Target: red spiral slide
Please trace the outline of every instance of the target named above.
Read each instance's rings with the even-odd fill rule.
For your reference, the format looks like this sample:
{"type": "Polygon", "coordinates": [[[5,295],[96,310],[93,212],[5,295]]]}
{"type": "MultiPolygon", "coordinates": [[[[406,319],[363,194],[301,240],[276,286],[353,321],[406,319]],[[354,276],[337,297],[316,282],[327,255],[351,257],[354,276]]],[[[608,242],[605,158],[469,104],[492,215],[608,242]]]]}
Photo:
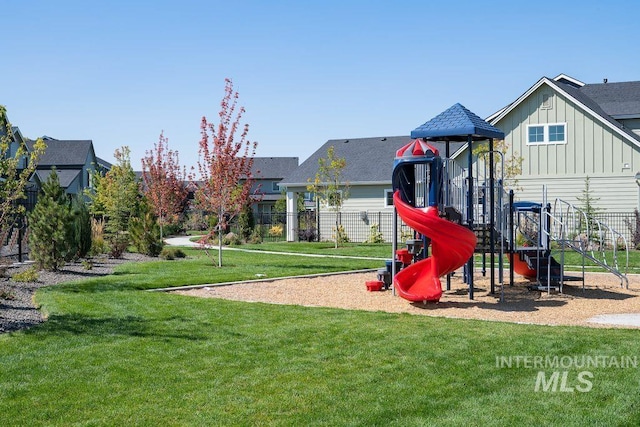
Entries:
{"type": "Polygon", "coordinates": [[[431,239],[432,251],[432,256],[412,264],[397,272],[394,278],[394,287],[401,297],[410,301],[439,301],[442,294],[440,278],[454,271],[464,265],[473,254],[476,244],[476,236],[472,231],[465,227],[439,217],[437,207],[418,208],[413,207],[401,200],[400,193],[396,191],[393,197],[395,206],[398,214],[407,225],[423,235],[431,239]]]}

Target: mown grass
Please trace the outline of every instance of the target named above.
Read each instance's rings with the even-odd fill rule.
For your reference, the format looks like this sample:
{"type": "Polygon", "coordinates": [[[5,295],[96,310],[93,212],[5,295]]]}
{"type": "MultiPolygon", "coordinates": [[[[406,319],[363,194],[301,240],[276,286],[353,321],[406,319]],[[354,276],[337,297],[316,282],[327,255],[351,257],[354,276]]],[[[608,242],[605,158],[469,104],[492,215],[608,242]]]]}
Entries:
{"type": "MultiPolygon", "coordinates": [[[[214,268],[208,259],[130,264],[119,267],[113,276],[42,289],[36,299],[50,316],[48,322],[29,330],[0,336],[0,426],[72,425],[389,425],[393,426],[430,425],[638,425],[640,421],[640,369],[592,368],[592,388],[586,393],[575,390],[579,368],[568,367],[568,391],[534,390],[539,369],[524,366],[508,368],[496,366],[496,356],[637,356],[640,352],[639,331],[538,326],[425,317],[412,315],[234,302],[141,291],[183,281],[227,281],[227,268],[249,276],[255,271],[247,268],[246,254],[227,252],[228,267],[214,268]]],[[[251,265],[268,269],[295,270],[302,257],[251,254],[251,265]]],[[[327,259],[305,257],[306,270],[327,268],[327,259]]],[[[348,268],[366,266],[367,261],[349,260],[348,268]]],[[[554,369],[544,370],[548,379],[554,369]]]]}
{"type": "MultiPolygon", "coordinates": [[[[369,244],[347,243],[335,250],[333,242],[266,242],[252,245],[244,244],[238,248],[266,251],[297,253],[327,254],[353,256],[366,256],[384,259],[391,259],[391,243],[375,244],[369,244]]],[[[564,263],[567,268],[574,271],[582,269],[583,259],[582,254],[567,250],[564,253],[564,263]]],[[[640,251],[633,250],[629,251],[629,273],[640,273],[640,251]]],[[[586,271],[601,272],[607,271],[586,258],[584,262],[586,271]]],[[[622,251],[618,251],[618,266],[624,273],[626,262],[626,254],[622,251]]],[[[613,265],[613,251],[606,251],[606,257],[608,264],[613,265]]],[[[481,264],[481,255],[475,254],[476,266],[481,264]]],[[[560,263],[560,250],[554,250],[554,256],[560,263]]],[[[508,269],[508,260],[505,259],[505,265],[508,269]]]]}

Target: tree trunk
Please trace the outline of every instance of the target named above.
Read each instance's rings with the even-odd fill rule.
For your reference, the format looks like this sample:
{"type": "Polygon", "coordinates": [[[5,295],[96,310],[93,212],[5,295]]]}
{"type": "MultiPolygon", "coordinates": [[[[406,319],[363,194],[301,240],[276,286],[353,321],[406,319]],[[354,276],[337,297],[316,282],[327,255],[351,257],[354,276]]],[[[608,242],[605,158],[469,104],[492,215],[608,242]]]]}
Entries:
{"type": "Polygon", "coordinates": [[[225,225],[223,214],[224,216],[224,210],[220,209],[219,213],[218,222],[218,267],[222,267],[222,255],[223,235],[224,230],[226,223],[225,225]]]}

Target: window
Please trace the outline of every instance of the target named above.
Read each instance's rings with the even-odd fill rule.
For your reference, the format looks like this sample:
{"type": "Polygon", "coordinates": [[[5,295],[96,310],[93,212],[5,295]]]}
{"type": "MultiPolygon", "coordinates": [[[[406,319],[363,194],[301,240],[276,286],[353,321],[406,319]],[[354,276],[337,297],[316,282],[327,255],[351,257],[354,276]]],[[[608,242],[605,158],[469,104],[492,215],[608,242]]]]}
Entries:
{"type": "Polygon", "coordinates": [[[565,138],[564,139],[565,127],[564,125],[549,125],[549,142],[564,142],[565,138]]]}
{"type": "Polygon", "coordinates": [[[279,186],[277,181],[273,181],[275,182],[272,182],[272,191],[275,192],[279,192],[280,190],[279,186]]]}
{"type": "Polygon", "coordinates": [[[566,144],[566,123],[554,123],[556,124],[534,125],[527,125],[527,144],[533,145],[548,144],[566,144]]]}
{"type": "Polygon", "coordinates": [[[387,207],[392,207],[393,205],[393,190],[391,189],[385,189],[384,192],[385,199],[384,206],[387,207]]]}
{"type": "Polygon", "coordinates": [[[531,143],[540,143],[544,142],[544,126],[530,126],[528,129],[528,136],[529,134],[528,142],[531,143]]]}

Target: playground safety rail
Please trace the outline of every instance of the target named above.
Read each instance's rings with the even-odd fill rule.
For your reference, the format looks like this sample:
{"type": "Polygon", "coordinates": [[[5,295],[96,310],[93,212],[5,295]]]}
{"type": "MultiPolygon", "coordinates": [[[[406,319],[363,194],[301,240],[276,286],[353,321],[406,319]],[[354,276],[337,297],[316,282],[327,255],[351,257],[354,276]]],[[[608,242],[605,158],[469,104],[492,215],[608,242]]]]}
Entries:
{"type": "Polygon", "coordinates": [[[589,215],[581,209],[564,200],[557,198],[554,203],[553,216],[557,221],[553,223],[554,227],[549,231],[551,239],[565,244],[572,249],[583,256],[583,265],[585,257],[621,279],[621,286],[626,285],[627,290],[629,286],[627,275],[629,262],[629,247],[626,237],[606,224],[589,215]],[[622,242],[624,246],[626,258],[623,273],[619,261],[619,246],[622,242]],[[609,252],[611,256],[611,260],[606,259],[609,252]]]}

